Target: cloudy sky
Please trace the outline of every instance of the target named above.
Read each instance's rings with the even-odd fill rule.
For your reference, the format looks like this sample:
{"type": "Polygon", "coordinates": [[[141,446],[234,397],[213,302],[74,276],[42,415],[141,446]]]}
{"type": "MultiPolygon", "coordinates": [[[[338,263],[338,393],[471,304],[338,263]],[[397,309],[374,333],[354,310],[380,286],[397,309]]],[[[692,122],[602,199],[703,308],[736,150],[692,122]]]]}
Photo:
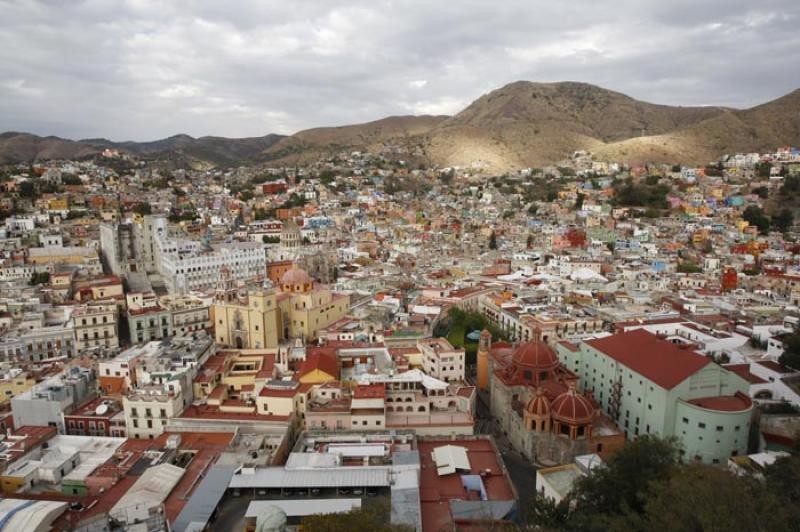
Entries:
{"type": "Polygon", "coordinates": [[[0,130],[19,130],[77,138],[102,136],[116,140],[147,140],[184,132],[192,135],[257,136],[271,132],[290,133],[309,127],[363,122],[395,114],[452,114],[482,94],[514,80],[590,82],[656,103],[688,105],[717,104],[748,107],[800,88],[800,0],[572,0],[564,3],[551,0],[410,0],[406,1],[268,0],[92,0],[0,1],[0,130]]]}

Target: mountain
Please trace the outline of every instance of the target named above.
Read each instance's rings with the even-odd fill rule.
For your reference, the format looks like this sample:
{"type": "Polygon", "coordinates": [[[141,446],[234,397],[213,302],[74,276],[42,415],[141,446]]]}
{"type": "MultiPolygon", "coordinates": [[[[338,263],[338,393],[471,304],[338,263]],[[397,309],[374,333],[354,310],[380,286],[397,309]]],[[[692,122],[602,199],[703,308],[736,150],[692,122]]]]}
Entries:
{"type": "Polygon", "coordinates": [[[206,163],[216,167],[237,166],[251,160],[285,137],[281,135],[271,134],[262,137],[234,138],[207,136],[196,138],[183,134],[159,140],[147,142],[112,142],[105,139],[86,139],[78,142],[96,147],[118,149],[142,156],[156,158],[182,156],[188,159],[206,163]]]}
{"type": "Polygon", "coordinates": [[[264,152],[264,158],[277,163],[303,163],[344,150],[370,148],[398,141],[418,148],[426,161],[443,166],[483,166],[494,171],[558,164],[578,150],[592,151],[600,159],[636,164],[655,162],[701,164],[714,160],[724,153],[773,149],[780,145],[800,145],[800,90],[752,109],[739,110],[722,107],[686,107],[662,105],[640,101],[623,94],[585,83],[572,82],[542,83],[519,81],[507,85],[482,96],[453,117],[395,117],[359,125],[308,130],[285,138],[264,152]]]}
{"type": "Polygon", "coordinates": [[[236,166],[251,160],[285,137],[272,134],[261,137],[241,138],[230,138],[207,136],[196,138],[186,135],[177,135],[164,139],[148,142],[115,142],[105,139],[86,139],[75,141],[52,136],[42,137],[26,133],[9,132],[0,134],[0,164],[14,163],[50,159],[80,159],[97,155],[107,148],[116,149],[146,158],[177,160],[189,164],[196,164],[208,166],[236,166]]]}
{"type": "Polygon", "coordinates": [[[91,156],[101,151],[94,147],[70,140],[52,136],[42,137],[26,133],[14,132],[0,133],[0,164],[5,164],[50,159],[78,159],[91,156]]]}
{"type": "Polygon", "coordinates": [[[598,155],[611,159],[639,162],[707,162],[727,153],[768,151],[784,145],[797,146],[800,142],[800,89],[770,102],[745,110],[726,109],[717,116],[667,133],[640,138],[634,138],[600,147],[597,151],[598,155]]]}
{"type": "Polygon", "coordinates": [[[342,151],[374,151],[384,148],[398,148],[403,158],[446,166],[482,166],[494,172],[561,163],[578,149],[593,152],[597,159],[635,164],[652,162],[704,164],[726,153],[770,150],[783,145],[800,145],[800,90],[753,108],[740,110],[723,107],[678,107],[643,102],[620,93],[581,82],[538,83],[518,81],[483,95],[455,116],[394,116],[363,124],[308,129],[287,137],[276,135],[238,139],[179,135],[151,142],[113,142],[103,139],[70,140],[12,132],[0,135],[0,164],[50,158],[79,158],[93,155],[105,148],[115,148],[149,158],[168,159],[179,164],[233,166],[255,162],[277,165],[305,164],[342,151]]]}
{"type": "Polygon", "coordinates": [[[484,95],[432,132],[429,141],[429,151],[433,160],[446,166],[482,163],[500,169],[538,166],[557,163],[578,150],[596,151],[604,146],[636,137],[664,134],[713,118],[725,111],[720,107],[673,107],[642,102],[622,94],[584,83],[567,82],[549,83],[515,82],[484,95]]]}

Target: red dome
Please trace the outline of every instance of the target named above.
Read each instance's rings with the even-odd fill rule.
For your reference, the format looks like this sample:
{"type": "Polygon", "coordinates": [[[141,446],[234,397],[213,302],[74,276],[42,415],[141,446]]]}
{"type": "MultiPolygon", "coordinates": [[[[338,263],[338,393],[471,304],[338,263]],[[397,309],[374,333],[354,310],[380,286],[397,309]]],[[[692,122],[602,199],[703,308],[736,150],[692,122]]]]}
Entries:
{"type": "Polygon", "coordinates": [[[536,416],[549,416],[551,411],[551,406],[549,401],[543,393],[537,392],[537,395],[528,402],[526,406],[526,411],[530,414],[536,416]]]}
{"type": "Polygon", "coordinates": [[[595,409],[587,398],[573,390],[570,390],[558,396],[551,404],[552,413],[552,417],[561,422],[572,425],[582,425],[590,423],[594,419],[595,409]]]}
{"type": "Polygon", "coordinates": [[[558,366],[559,362],[558,358],[554,351],[544,342],[540,340],[532,340],[518,346],[513,355],[513,363],[526,369],[541,370],[550,370],[554,369],[558,366]]]}
{"type": "Polygon", "coordinates": [[[292,268],[284,273],[280,281],[280,285],[303,285],[313,283],[307,272],[299,268],[292,268]]]}

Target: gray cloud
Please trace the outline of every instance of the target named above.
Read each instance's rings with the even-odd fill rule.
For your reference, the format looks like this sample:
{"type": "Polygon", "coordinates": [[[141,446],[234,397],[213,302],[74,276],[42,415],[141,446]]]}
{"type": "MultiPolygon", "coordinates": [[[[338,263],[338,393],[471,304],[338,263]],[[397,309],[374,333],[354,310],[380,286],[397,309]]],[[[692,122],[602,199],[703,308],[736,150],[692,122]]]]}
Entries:
{"type": "Polygon", "coordinates": [[[481,94],[515,80],[551,81],[568,80],[587,81],[657,103],[688,105],[718,104],[742,107],[753,106],[800,87],[800,4],[795,0],[679,0],[553,1],[531,0],[432,2],[428,0],[314,1],[120,0],[50,1],[0,0],[0,130],[21,130],[72,137],[104,136],[117,140],[146,140],[178,133],[247,136],[372,120],[391,114],[454,113],[481,94]]]}

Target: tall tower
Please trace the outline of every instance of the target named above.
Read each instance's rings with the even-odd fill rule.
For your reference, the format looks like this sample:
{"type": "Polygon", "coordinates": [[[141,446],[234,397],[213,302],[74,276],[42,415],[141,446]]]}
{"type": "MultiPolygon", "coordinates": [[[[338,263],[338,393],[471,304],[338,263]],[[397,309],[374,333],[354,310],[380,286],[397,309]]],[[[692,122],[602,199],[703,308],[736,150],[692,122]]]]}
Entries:
{"type": "Polygon", "coordinates": [[[477,355],[477,384],[479,389],[485,391],[488,389],[489,379],[489,363],[488,359],[491,340],[491,335],[488,330],[485,329],[481,331],[479,339],[477,355]]]}

